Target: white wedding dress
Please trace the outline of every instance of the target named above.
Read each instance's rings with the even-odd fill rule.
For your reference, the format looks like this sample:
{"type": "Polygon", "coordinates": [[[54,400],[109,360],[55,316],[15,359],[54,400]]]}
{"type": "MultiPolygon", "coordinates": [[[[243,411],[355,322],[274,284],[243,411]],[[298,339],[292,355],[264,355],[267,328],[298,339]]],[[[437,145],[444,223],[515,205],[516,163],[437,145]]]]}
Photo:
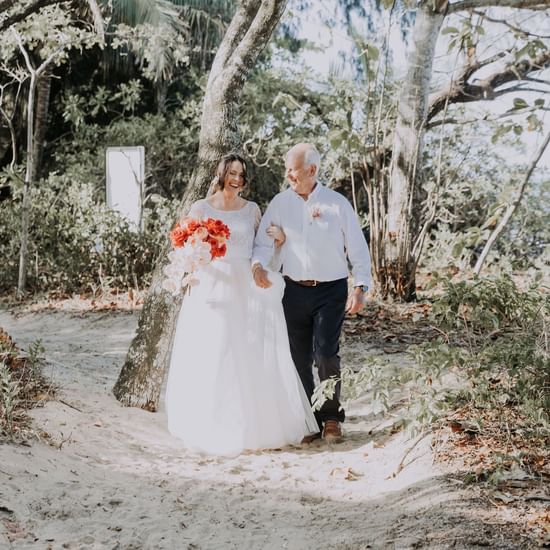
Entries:
{"type": "Polygon", "coordinates": [[[194,203],[189,216],[201,219],[210,217],[222,220],[230,229],[226,255],[197,272],[200,283],[185,297],[178,319],[172,352],[165,399],[169,431],[191,449],[209,454],[233,456],[246,449],[264,449],[299,443],[305,435],[319,430],[291,357],[281,300],[285,282],[279,273],[269,272],[273,286],[268,289],[258,288],[252,280],[250,262],[255,230],[259,222],[260,212],[257,204],[249,202],[239,211],[219,211],[203,199],[194,203]]]}

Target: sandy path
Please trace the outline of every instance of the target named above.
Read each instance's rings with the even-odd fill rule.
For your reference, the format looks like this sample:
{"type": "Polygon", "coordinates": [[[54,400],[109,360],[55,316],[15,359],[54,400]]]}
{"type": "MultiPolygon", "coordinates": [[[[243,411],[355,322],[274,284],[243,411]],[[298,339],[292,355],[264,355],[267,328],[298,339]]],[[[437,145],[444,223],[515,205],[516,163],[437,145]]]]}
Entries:
{"type": "MultiPolygon", "coordinates": [[[[243,455],[236,458],[206,458],[190,453],[167,433],[164,411],[154,414],[137,409],[121,407],[110,393],[138,319],[136,313],[28,313],[18,316],[0,310],[0,323],[23,349],[40,337],[54,382],[61,386],[60,401],[50,402],[33,412],[36,426],[51,435],[51,445],[45,439],[28,446],[0,445],[0,548],[175,549],[262,549],[471,548],[477,546],[476,534],[486,529],[486,519],[469,505],[460,484],[434,466],[428,437],[406,459],[410,464],[397,476],[391,477],[409,444],[403,434],[390,435],[385,420],[372,414],[364,403],[354,403],[348,408],[347,441],[332,448],[323,443],[243,455]]],[[[360,356],[361,343],[347,344],[347,359],[360,356]]],[[[507,548],[504,534],[501,547],[493,536],[492,547],[507,548]]]]}

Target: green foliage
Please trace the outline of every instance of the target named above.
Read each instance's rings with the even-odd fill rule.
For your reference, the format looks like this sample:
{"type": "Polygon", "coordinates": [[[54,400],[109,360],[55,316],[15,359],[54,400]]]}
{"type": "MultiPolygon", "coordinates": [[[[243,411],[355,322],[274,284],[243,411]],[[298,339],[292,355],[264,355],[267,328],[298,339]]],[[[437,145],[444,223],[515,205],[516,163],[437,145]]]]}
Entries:
{"type": "Polygon", "coordinates": [[[19,382],[15,378],[5,362],[1,360],[0,365],[0,426],[9,434],[13,432],[13,419],[15,410],[19,402],[18,396],[21,390],[19,382]]]}
{"type": "MultiPolygon", "coordinates": [[[[347,79],[331,78],[327,81],[313,81],[309,71],[289,77],[288,72],[278,69],[266,69],[254,75],[243,89],[241,134],[245,137],[245,152],[255,162],[257,177],[253,183],[258,186],[258,200],[263,205],[284,186],[283,156],[290,147],[300,141],[308,141],[316,144],[321,154],[321,180],[350,196],[351,172],[356,176],[356,188],[363,198],[362,207],[367,204],[361,178],[357,175],[368,162],[371,166],[375,163],[372,145],[374,139],[372,122],[366,118],[376,111],[380,97],[377,90],[355,85],[347,79]]],[[[393,123],[392,95],[394,91],[392,83],[386,83],[386,94],[383,104],[386,120],[381,126],[378,138],[382,141],[385,133],[393,123]]]]}
{"type": "Polygon", "coordinates": [[[71,49],[77,50],[92,49],[100,40],[90,24],[87,24],[75,17],[75,13],[62,5],[52,5],[33,14],[0,34],[0,58],[3,62],[1,68],[3,73],[9,76],[13,75],[19,66],[23,65],[19,55],[20,47],[16,36],[18,36],[23,47],[30,52],[36,68],[47,60],[58,66],[66,62],[69,58],[71,49]]]}
{"type": "MultiPolygon", "coordinates": [[[[145,189],[146,198],[153,192],[169,199],[181,197],[193,170],[193,160],[197,155],[200,113],[200,103],[190,98],[186,104],[169,115],[155,114],[147,114],[142,117],[130,117],[118,118],[107,125],[86,121],[93,118],[92,110],[98,107],[83,99],[78,103],[84,106],[76,117],[83,122],[75,126],[72,135],[58,144],[51,165],[52,169],[70,179],[91,182],[95,182],[95,191],[99,192],[104,187],[105,177],[104,153],[107,147],[116,146],[133,146],[137,144],[144,146],[146,158],[145,189]]],[[[115,109],[117,104],[113,95],[103,105],[110,110],[115,109]]],[[[75,109],[70,109],[70,116],[66,102],[65,111],[67,118],[75,116],[75,109]]]]}
{"type": "Polygon", "coordinates": [[[26,439],[28,431],[22,428],[27,427],[29,420],[24,411],[34,406],[45,398],[54,394],[55,390],[45,379],[42,372],[43,361],[42,356],[44,349],[39,341],[32,342],[29,346],[28,352],[24,353],[15,344],[9,335],[0,328],[0,436],[19,441],[26,439]]]}
{"type": "MultiPolygon", "coordinates": [[[[166,240],[166,234],[175,217],[175,204],[157,195],[149,196],[149,203],[144,210],[144,231],[137,232],[115,212],[107,208],[95,185],[53,174],[44,185],[33,190],[31,197],[31,225],[29,239],[29,286],[30,290],[94,291],[118,288],[141,287],[147,284],[156,260],[166,240]]],[[[0,266],[1,289],[5,291],[13,288],[17,280],[20,214],[20,189],[17,189],[14,201],[0,203],[0,253],[4,260],[0,266]]]]}
{"type": "MultiPolygon", "coordinates": [[[[515,409],[520,428],[527,435],[534,434],[550,438],[550,298],[533,287],[521,292],[509,277],[468,282],[454,283],[447,280],[445,290],[433,303],[432,318],[446,337],[409,348],[409,358],[398,365],[378,358],[368,358],[364,366],[357,372],[346,366],[341,372],[342,394],[347,400],[366,396],[374,413],[390,411],[397,400],[403,405],[398,412],[391,410],[398,424],[405,426],[414,434],[433,426],[455,408],[467,404],[478,409],[499,410],[503,407],[515,409]]],[[[333,394],[337,379],[330,379],[315,389],[314,404],[317,409],[333,394]]]]}
{"type": "Polygon", "coordinates": [[[166,22],[153,24],[139,24],[132,27],[122,24],[118,24],[115,36],[110,44],[113,49],[119,49],[125,52],[129,49],[139,61],[141,74],[146,78],[153,81],[171,81],[177,69],[186,66],[189,62],[189,56],[190,52],[184,24],[179,18],[173,17],[171,21],[179,23],[176,27],[166,22]]]}
{"type": "Polygon", "coordinates": [[[462,281],[454,283],[444,278],[444,292],[434,302],[432,311],[441,327],[448,331],[452,330],[467,331],[473,334],[482,334],[487,331],[511,329],[526,326],[533,322],[543,305],[540,293],[534,288],[526,292],[520,292],[511,277],[505,275],[497,279],[489,278],[472,282],[462,281]]]}
{"type": "MultiPolygon", "coordinates": [[[[445,130],[443,137],[442,167],[438,167],[437,154],[440,136],[427,135],[426,180],[424,187],[428,193],[435,193],[438,170],[441,169],[441,186],[438,192],[438,204],[437,213],[429,233],[421,266],[427,272],[452,270],[464,273],[472,267],[492,231],[501,219],[506,208],[516,196],[516,192],[524,176],[525,166],[517,163],[512,166],[506,156],[506,151],[515,152],[524,146],[515,139],[507,138],[502,153],[496,152],[489,139],[494,123],[477,123],[472,127],[460,126],[445,130]]],[[[541,167],[526,191],[518,209],[491,250],[484,269],[500,273],[535,268],[544,272],[544,256],[550,236],[547,208],[550,185],[550,174],[541,167]]]]}
{"type": "MultiPolygon", "coordinates": [[[[414,348],[408,358],[398,365],[394,364],[389,360],[372,357],[367,358],[364,365],[357,371],[348,366],[341,369],[342,396],[349,401],[365,397],[374,414],[387,413],[391,411],[397,425],[407,429],[411,435],[417,434],[436,421],[448,410],[451,395],[457,391],[440,385],[449,365],[443,362],[429,360],[432,354],[430,350],[421,351],[414,348]],[[395,401],[400,401],[399,411],[393,410],[395,401]],[[416,362],[412,361],[413,354],[416,358],[416,362]]],[[[325,401],[333,395],[337,379],[329,379],[316,386],[312,401],[315,409],[319,409],[325,401]]]]}
{"type": "Polygon", "coordinates": [[[508,276],[499,278],[457,283],[447,281],[444,293],[435,300],[433,308],[434,318],[443,330],[448,331],[455,344],[436,342],[424,345],[422,349],[432,352],[432,359],[422,361],[428,365],[438,362],[454,366],[462,376],[466,377],[467,385],[461,389],[458,397],[478,408],[516,407],[527,428],[550,433],[550,351],[549,342],[550,298],[534,286],[522,292],[508,276]]]}

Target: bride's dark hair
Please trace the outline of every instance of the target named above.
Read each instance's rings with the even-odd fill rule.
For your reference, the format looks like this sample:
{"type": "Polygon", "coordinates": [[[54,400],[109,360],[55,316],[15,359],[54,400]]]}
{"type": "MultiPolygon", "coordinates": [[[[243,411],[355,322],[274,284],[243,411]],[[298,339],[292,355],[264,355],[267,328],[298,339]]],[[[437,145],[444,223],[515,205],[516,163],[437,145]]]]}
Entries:
{"type": "Polygon", "coordinates": [[[248,182],[248,175],[247,164],[244,158],[240,154],[233,152],[231,152],[222,157],[218,164],[216,171],[217,183],[217,187],[223,190],[224,186],[225,179],[232,163],[232,162],[237,161],[241,163],[243,170],[243,183],[245,187],[248,182]]]}

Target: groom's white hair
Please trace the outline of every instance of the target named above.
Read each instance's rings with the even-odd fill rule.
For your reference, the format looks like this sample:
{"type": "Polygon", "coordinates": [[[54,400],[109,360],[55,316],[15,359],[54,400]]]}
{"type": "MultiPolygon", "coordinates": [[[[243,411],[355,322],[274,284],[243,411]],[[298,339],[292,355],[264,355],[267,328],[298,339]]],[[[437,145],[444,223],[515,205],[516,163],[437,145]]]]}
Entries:
{"type": "Polygon", "coordinates": [[[318,175],[320,168],[320,155],[318,151],[314,145],[310,143],[299,143],[292,147],[286,154],[285,159],[289,156],[298,153],[302,153],[303,155],[304,165],[307,166],[316,165],[318,175]]]}

